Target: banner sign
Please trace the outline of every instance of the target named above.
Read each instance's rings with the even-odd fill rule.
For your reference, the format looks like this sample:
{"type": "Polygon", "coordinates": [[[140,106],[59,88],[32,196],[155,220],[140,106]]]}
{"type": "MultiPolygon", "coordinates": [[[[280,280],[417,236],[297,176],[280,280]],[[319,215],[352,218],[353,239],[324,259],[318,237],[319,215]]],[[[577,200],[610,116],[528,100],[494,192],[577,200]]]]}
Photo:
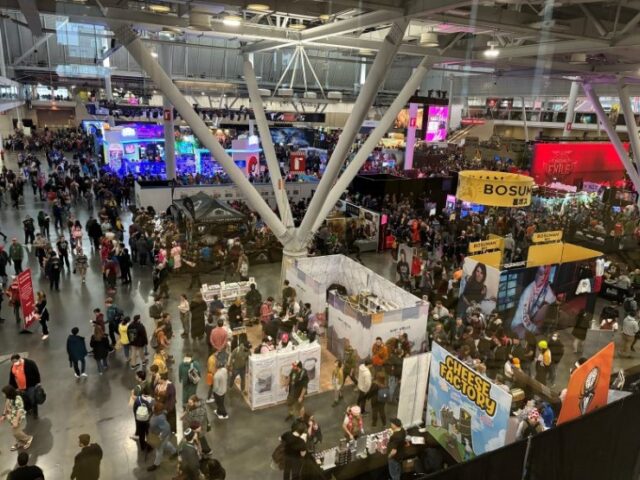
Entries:
{"type": "Polygon", "coordinates": [[[607,404],[610,380],[614,354],[615,344],[612,342],[572,372],[557,423],[558,425],[588,413],[607,404]]]}
{"type": "Polygon", "coordinates": [[[401,420],[405,428],[409,428],[421,424],[422,420],[429,376],[429,370],[431,355],[430,353],[423,353],[404,358],[403,362],[399,396],[398,409],[397,417],[401,420]]]}
{"type": "Polygon", "coordinates": [[[562,239],[563,231],[550,231],[544,232],[534,233],[532,237],[532,243],[551,243],[560,242],[562,239]]]}
{"type": "Polygon", "coordinates": [[[503,241],[502,238],[493,238],[487,240],[475,242],[470,242],[468,248],[468,253],[471,254],[489,251],[492,250],[498,250],[502,249],[502,245],[503,241]]]}
{"type": "Polygon", "coordinates": [[[34,296],[31,271],[29,268],[20,273],[17,277],[21,309],[23,316],[25,329],[29,328],[36,322],[35,300],[34,296]]]}
{"type": "Polygon", "coordinates": [[[533,178],[520,174],[479,170],[469,170],[459,172],[456,196],[458,200],[470,202],[482,205],[501,207],[521,207],[530,205],[534,183],[533,178]]]}
{"type": "Polygon", "coordinates": [[[304,152],[290,152],[290,172],[304,172],[306,168],[306,156],[304,152]]]}
{"type": "Polygon", "coordinates": [[[426,422],[427,430],[456,461],[461,462],[504,446],[512,399],[509,392],[494,384],[486,377],[476,372],[434,342],[431,359],[426,422]]]}

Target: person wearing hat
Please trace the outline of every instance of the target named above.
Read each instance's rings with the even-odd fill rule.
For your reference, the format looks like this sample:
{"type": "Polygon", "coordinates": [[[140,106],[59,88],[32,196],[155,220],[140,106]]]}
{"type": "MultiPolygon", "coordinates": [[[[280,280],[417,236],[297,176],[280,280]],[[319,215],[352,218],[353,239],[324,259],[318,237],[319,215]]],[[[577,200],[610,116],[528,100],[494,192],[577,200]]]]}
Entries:
{"type": "Polygon", "coordinates": [[[514,357],[507,360],[504,365],[504,375],[507,381],[514,381],[514,370],[516,369],[520,370],[521,366],[520,359],[516,357],[514,357]]]}
{"type": "Polygon", "coordinates": [[[547,382],[548,376],[550,372],[552,361],[551,351],[549,350],[547,340],[542,340],[538,342],[538,353],[536,359],[536,368],[535,379],[546,386],[547,382]]]}
{"type": "Polygon", "coordinates": [[[178,452],[180,460],[179,469],[183,479],[186,480],[200,480],[200,464],[201,450],[197,438],[196,432],[192,428],[187,428],[184,432],[184,436],[178,447],[178,452]]]}
{"type": "Polygon", "coordinates": [[[100,464],[103,456],[103,452],[100,446],[96,443],[91,443],[91,439],[89,434],[81,434],[78,438],[81,451],[76,455],[73,468],[71,475],[71,480],[98,480],[100,477],[100,464]]]}
{"type": "Polygon", "coordinates": [[[342,428],[348,440],[353,440],[364,434],[364,423],[360,406],[354,405],[347,408],[345,416],[343,420],[342,428]]]}
{"type": "Polygon", "coordinates": [[[545,428],[540,419],[540,415],[537,409],[533,407],[533,409],[529,411],[525,419],[521,421],[518,427],[516,435],[516,440],[520,440],[528,438],[538,433],[544,432],[545,428]]]}
{"type": "Polygon", "coordinates": [[[402,468],[403,452],[406,440],[406,432],[403,427],[400,419],[396,418],[392,418],[390,421],[390,426],[393,433],[389,439],[387,449],[389,473],[391,480],[400,480],[402,475],[402,468]]]}

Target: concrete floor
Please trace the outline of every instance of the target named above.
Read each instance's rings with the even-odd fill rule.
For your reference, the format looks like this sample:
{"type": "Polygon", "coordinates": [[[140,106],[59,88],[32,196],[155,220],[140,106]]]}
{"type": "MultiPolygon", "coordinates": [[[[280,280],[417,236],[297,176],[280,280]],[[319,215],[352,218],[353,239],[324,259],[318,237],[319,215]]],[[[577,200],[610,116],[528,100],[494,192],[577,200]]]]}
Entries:
{"type": "MultiPolygon", "coordinates": [[[[128,438],[134,431],[133,416],[128,404],[130,390],[134,385],[134,374],[126,367],[121,351],[110,359],[110,369],[102,376],[98,376],[95,361],[88,357],[88,379],[76,380],[68,363],[65,348],[65,340],[71,328],[77,325],[87,340],[91,334],[89,321],[94,307],[103,307],[106,295],[100,273],[98,255],[91,256],[92,267],[84,286],[76,275],[63,274],[60,292],[48,292],[48,283],[41,275],[36,261],[30,251],[29,264],[34,273],[34,289],[47,292],[51,317],[49,339],[43,343],[38,329],[34,335],[18,335],[19,329],[13,322],[11,310],[5,302],[1,316],[10,320],[0,326],[0,358],[15,352],[28,352],[28,356],[38,363],[48,398],[41,408],[39,420],[30,420],[26,431],[36,436],[29,451],[33,462],[43,469],[48,480],[69,479],[74,457],[78,450],[77,438],[80,433],[89,433],[104,449],[101,478],[170,479],[175,473],[175,463],[165,459],[160,469],[152,473],[145,471],[152,458],[145,460],[138,454],[137,444],[128,438]]],[[[281,478],[281,473],[269,469],[270,456],[278,441],[278,437],[289,425],[283,421],[287,410],[283,405],[252,412],[235,389],[226,397],[230,418],[225,421],[215,419],[208,437],[214,453],[226,469],[228,479],[258,479],[267,480],[281,478]]],[[[151,267],[134,267],[132,285],[126,288],[119,287],[114,299],[127,314],[141,313],[145,319],[151,299],[151,267]]],[[[324,434],[324,446],[332,446],[338,443],[344,403],[335,408],[331,408],[332,394],[328,392],[307,398],[306,407],[316,414],[324,434]]],[[[45,204],[32,197],[31,188],[26,188],[26,204],[17,211],[0,206],[0,231],[23,240],[21,221],[27,213],[34,217],[45,204]]],[[[279,264],[253,266],[251,272],[264,296],[271,295],[277,296],[278,286],[272,279],[279,278],[279,264]]],[[[8,451],[13,439],[5,423],[0,428],[0,476],[4,476],[15,466],[16,454],[8,451]]],[[[394,267],[388,254],[364,254],[364,265],[383,275],[393,279],[394,267]]],[[[206,348],[203,343],[193,345],[177,336],[172,343],[172,354],[179,359],[186,348],[191,349],[203,364],[206,359],[206,348]]],[[[179,277],[171,280],[171,298],[168,308],[178,318],[176,297],[186,288],[187,279],[179,277]]],[[[558,384],[566,382],[568,368],[577,358],[568,352],[559,369],[558,384]]],[[[89,213],[82,206],[76,214],[84,225],[89,213]]],[[[9,374],[9,361],[0,362],[0,376],[9,374]]],[[[563,331],[562,338],[567,341],[567,351],[571,353],[569,333],[563,331]]],[[[346,397],[348,403],[356,399],[349,386],[346,397]]],[[[203,381],[198,393],[205,397],[206,387],[203,381]]],[[[395,415],[394,407],[388,406],[388,418],[395,415]]],[[[370,431],[370,417],[366,417],[365,427],[370,431]]],[[[221,278],[202,278],[209,283],[221,278]]],[[[637,361],[633,359],[624,361],[625,366],[637,361]]],[[[622,360],[616,358],[616,368],[622,360]]]]}

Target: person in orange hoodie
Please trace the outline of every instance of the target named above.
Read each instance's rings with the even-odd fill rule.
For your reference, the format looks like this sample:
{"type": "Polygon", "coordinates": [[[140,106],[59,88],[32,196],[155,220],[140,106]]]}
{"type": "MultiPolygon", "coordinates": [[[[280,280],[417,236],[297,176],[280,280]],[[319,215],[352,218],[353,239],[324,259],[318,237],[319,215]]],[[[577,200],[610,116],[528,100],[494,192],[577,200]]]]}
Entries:
{"type": "Polygon", "coordinates": [[[375,367],[379,367],[383,366],[386,362],[389,356],[388,350],[381,337],[377,337],[375,342],[372,347],[372,363],[375,367]]]}

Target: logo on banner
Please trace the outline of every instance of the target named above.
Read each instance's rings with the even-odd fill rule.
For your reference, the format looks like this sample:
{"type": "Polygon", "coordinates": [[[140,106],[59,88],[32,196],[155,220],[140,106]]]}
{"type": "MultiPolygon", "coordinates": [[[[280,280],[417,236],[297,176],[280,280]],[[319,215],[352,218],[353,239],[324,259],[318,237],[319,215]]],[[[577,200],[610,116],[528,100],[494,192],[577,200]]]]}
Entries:
{"type": "Polygon", "coordinates": [[[36,320],[35,302],[33,289],[32,278],[30,269],[26,269],[19,274],[17,278],[18,286],[18,291],[20,300],[20,304],[24,319],[24,325],[26,329],[30,328],[36,320]]]}
{"type": "Polygon", "coordinates": [[[502,248],[503,241],[502,238],[494,238],[487,240],[469,243],[468,249],[468,253],[474,253],[483,252],[491,250],[498,250],[502,248]]]}
{"type": "Polygon", "coordinates": [[[502,207],[514,207],[527,206],[531,203],[531,199],[534,183],[533,178],[525,175],[510,173],[502,173],[487,171],[461,171],[458,177],[458,186],[456,194],[457,199],[482,205],[502,207]]]}
{"type": "Polygon", "coordinates": [[[495,416],[497,402],[490,397],[491,383],[473,370],[449,355],[448,354],[444,361],[439,364],[440,375],[443,379],[485,412],[490,416],[495,416]]]}
{"type": "Polygon", "coordinates": [[[534,233],[532,237],[532,242],[537,243],[551,243],[560,242],[562,239],[563,231],[550,231],[544,232],[534,233]]]}

